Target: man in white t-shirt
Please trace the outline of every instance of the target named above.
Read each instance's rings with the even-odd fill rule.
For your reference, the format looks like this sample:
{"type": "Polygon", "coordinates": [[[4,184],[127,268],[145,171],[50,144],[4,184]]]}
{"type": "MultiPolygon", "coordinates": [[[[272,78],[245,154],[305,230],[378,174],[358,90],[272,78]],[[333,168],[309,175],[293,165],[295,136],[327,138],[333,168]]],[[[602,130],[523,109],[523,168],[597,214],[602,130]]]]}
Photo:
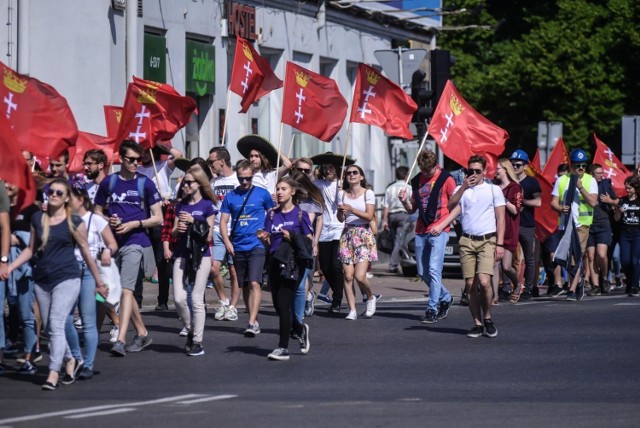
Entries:
{"type": "Polygon", "coordinates": [[[497,337],[497,331],[491,316],[491,310],[493,298],[492,280],[494,261],[501,260],[504,253],[505,201],[502,191],[498,186],[485,182],[486,159],[478,154],[469,158],[465,181],[456,190],[449,200],[448,206],[451,211],[444,223],[445,227],[460,214],[461,218],[462,234],[460,241],[460,257],[465,284],[469,297],[469,306],[474,322],[474,326],[466,336],[474,338],[484,335],[488,337],[497,337]]]}
{"type": "Polygon", "coordinates": [[[209,167],[216,177],[211,182],[211,186],[216,199],[216,208],[217,214],[214,221],[212,260],[211,272],[213,283],[219,297],[220,305],[215,314],[215,319],[219,320],[236,321],[238,318],[236,306],[240,296],[240,291],[232,258],[228,255],[220,233],[220,207],[225,195],[240,185],[236,174],[231,167],[231,159],[228,150],[224,147],[215,147],[210,150],[207,162],[209,167]],[[224,288],[224,280],[221,270],[222,265],[225,260],[228,264],[231,286],[231,300],[226,296],[224,288]]]}

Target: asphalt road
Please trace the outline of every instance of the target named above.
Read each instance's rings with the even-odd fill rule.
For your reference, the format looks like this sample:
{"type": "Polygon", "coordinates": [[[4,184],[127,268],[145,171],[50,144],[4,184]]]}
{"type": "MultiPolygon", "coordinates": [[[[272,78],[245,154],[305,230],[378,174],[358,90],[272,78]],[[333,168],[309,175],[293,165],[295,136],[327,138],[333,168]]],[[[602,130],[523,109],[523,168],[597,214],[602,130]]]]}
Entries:
{"type": "MultiPolygon", "coordinates": [[[[414,292],[412,297],[384,297],[374,318],[349,321],[328,315],[321,306],[310,320],[311,352],[301,356],[297,342],[290,343],[291,359],[287,362],[268,361],[266,355],[277,345],[277,319],[272,308],[265,305],[260,318],[262,333],[252,340],[242,336],[246,313],[236,322],[207,320],[204,357],[187,357],[183,353],[184,338],[178,336],[179,325],[174,313],[147,312],[144,318],[155,342],[148,350],[122,358],[110,357],[107,342],[100,345],[95,368],[101,372],[92,379],[61,387],[55,392],[40,391],[40,384],[45,380],[46,368],[43,364],[37,376],[21,377],[8,371],[0,380],[0,427],[61,426],[67,427],[138,426],[223,426],[383,427],[399,423],[403,426],[496,426],[638,426],[640,386],[640,301],[620,294],[586,299],[578,303],[541,299],[516,305],[502,304],[495,309],[494,317],[499,333],[497,339],[465,337],[472,323],[468,308],[454,305],[447,319],[428,326],[419,323],[424,310],[424,294],[414,292]]],[[[408,279],[390,278],[386,287],[409,291],[408,279]]],[[[108,335],[106,326],[101,337],[106,342],[108,335]]]]}

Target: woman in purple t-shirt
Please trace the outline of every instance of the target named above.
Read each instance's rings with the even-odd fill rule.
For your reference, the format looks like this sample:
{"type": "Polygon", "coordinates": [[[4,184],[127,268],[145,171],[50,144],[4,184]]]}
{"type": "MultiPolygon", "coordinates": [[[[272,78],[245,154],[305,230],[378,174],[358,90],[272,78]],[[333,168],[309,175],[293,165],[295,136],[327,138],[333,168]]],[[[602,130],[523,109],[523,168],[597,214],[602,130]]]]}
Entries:
{"type": "Polygon", "coordinates": [[[311,248],[312,229],[308,214],[300,209],[298,205],[298,195],[296,191],[297,183],[290,177],[284,177],[277,182],[276,193],[278,207],[271,209],[265,219],[264,230],[258,230],[258,237],[268,246],[271,259],[269,270],[269,279],[274,307],[279,317],[279,340],[278,347],[268,355],[268,359],[284,361],[289,359],[288,344],[292,328],[300,340],[301,352],[305,355],[309,350],[309,329],[308,325],[301,323],[292,311],[295,295],[305,271],[306,266],[292,266],[293,273],[287,264],[274,259],[274,255],[284,243],[291,244],[291,249],[294,253],[294,258],[297,259],[295,239],[292,234],[303,235],[302,239],[308,239],[311,248]]]}
{"type": "Polygon", "coordinates": [[[177,203],[175,208],[176,216],[171,234],[178,239],[174,252],[173,281],[174,303],[178,313],[188,332],[185,350],[188,356],[196,356],[205,354],[202,343],[206,315],[204,301],[204,296],[206,285],[211,267],[210,249],[209,245],[213,229],[213,224],[216,213],[214,206],[215,197],[209,185],[209,181],[203,170],[199,165],[194,165],[187,171],[181,182],[184,198],[177,203]],[[195,274],[191,296],[193,314],[192,318],[187,302],[187,284],[185,284],[185,276],[190,276],[189,265],[195,250],[200,250],[201,260],[195,274]],[[198,248],[188,248],[193,242],[192,229],[195,222],[205,222],[208,226],[208,233],[205,243],[198,248]]]}

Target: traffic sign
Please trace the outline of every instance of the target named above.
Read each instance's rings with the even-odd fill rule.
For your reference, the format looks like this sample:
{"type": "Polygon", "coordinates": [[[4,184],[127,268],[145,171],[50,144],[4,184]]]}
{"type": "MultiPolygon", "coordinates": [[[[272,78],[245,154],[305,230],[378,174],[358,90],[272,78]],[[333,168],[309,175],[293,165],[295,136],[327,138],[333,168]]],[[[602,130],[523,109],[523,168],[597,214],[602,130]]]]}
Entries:
{"type": "Polygon", "coordinates": [[[424,49],[408,49],[400,47],[400,48],[389,50],[379,50],[374,53],[381,67],[382,67],[388,78],[404,88],[409,87],[411,82],[411,76],[421,65],[428,52],[424,49]]]}

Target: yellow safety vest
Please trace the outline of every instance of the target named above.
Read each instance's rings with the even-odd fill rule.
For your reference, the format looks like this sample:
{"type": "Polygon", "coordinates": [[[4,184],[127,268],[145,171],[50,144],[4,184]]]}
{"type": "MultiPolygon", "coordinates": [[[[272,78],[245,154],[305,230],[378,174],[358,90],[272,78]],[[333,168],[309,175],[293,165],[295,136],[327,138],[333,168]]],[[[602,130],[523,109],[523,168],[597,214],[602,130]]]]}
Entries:
{"type": "MultiPolygon", "coordinates": [[[[580,225],[588,226],[592,225],[594,209],[587,203],[585,201],[581,193],[579,192],[579,210],[578,217],[580,225]]],[[[559,180],[559,194],[560,204],[563,205],[564,193],[570,178],[569,173],[557,179],[559,180]]],[[[583,186],[589,194],[591,182],[592,184],[592,176],[586,173],[581,178],[583,186]]],[[[560,217],[559,219],[559,225],[560,223],[560,217]]]]}

